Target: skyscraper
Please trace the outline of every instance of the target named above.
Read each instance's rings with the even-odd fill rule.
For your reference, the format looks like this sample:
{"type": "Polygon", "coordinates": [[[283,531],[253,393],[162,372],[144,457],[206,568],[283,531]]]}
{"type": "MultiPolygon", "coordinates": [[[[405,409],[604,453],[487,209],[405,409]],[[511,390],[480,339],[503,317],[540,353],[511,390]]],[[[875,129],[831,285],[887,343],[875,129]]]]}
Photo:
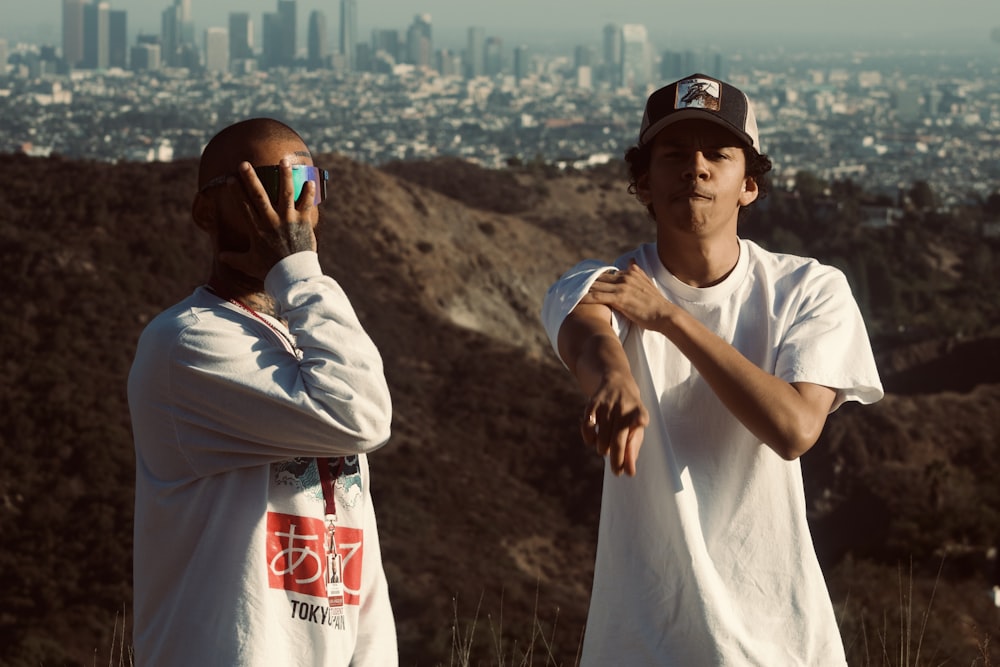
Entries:
{"type": "Polygon", "coordinates": [[[489,37],[486,41],[484,47],[484,55],[483,59],[484,73],[488,76],[494,76],[503,72],[503,43],[501,37],[489,37]]]}
{"type": "Polygon", "coordinates": [[[480,27],[469,27],[467,33],[467,43],[465,53],[465,74],[467,78],[472,78],[480,76],[484,73],[485,28],[480,27]]]}
{"type": "Polygon", "coordinates": [[[659,75],[663,81],[673,81],[693,73],[695,70],[686,71],[684,65],[684,58],[683,53],[666,50],[661,54],[660,69],[659,75]]]}
{"type": "Polygon", "coordinates": [[[83,60],[84,42],[83,16],[84,12],[84,0],[63,0],[63,23],[62,44],[63,58],[68,66],[75,67],[83,60]]]}
{"type": "Polygon", "coordinates": [[[372,46],[373,56],[381,53],[386,55],[395,63],[400,62],[400,39],[398,30],[386,29],[374,29],[372,33],[372,46]]]}
{"type": "Polygon", "coordinates": [[[262,17],[262,43],[261,66],[265,68],[278,67],[281,63],[280,50],[282,35],[280,14],[273,13],[264,13],[262,17]]]}
{"type": "Polygon", "coordinates": [[[175,4],[164,9],[161,14],[161,58],[164,64],[170,67],[180,66],[181,60],[181,7],[175,4]]]}
{"type": "Polygon", "coordinates": [[[307,66],[311,69],[325,68],[328,54],[326,17],[322,12],[315,10],[310,13],[307,40],[307,66]]]}
{"type": "Polygon", "coordinates": [[[621,62],[622,49],[621,38],[621,29],[617,24],[609,23],[603,29],[603,68],[604,80],[614,87],[620,86],[621,62]]]}
{"type": "Polygon", "coordinates": [[[181,44],[189,44],[193,45],[195,42],[195,31],[191,6],[191,0],[175,0],[174,4],[178,9],[179,33],[179,40],[181,44]]]}
{"type": "Polygon", "coordinates": [[[109,56],[108,63],[110,67],[126,68],[128,48],[127,41],[127,12],[124,10],[111,10],[109,14],[109,56]]]}
{"type": "Polygon", "coordinates": [[[353,71],[356,66],[357,28],[357,11],[356,0],[341,0],[340,11],[339,52],[343,58],[348,71],[353,71]]]}
{"type": "Polygon", "coordinates": [[[651,62],[647,32],[645,26],[638,24],[627,24],[622,26],[621,55],[621,73],[620,84],[626,87],[633,88],[645,86],[649,83],[651,62]]]}
{"type": "Polygon", "coordinates": [[[416,15],[413,22],[407,32],[407,62],[419,66],[430,68],[432,52],[432,34],[431,15],[426,13],[416,15]]]}
{"type": "Polygon", "coordinates": [[[217,72],[227,72],[229,65],[229,34],[225,28],[217,27],[210,27],[205,30],[204,37],[204,66],[206,71],[217,72]]]}
{"type": "Polygon", "coordinates": [[[297,0],[278,0],[277,11],[280,23],[280,32],[279,61],[281,65],[290,66],[294,64],[297,53],[297,0]]]}
{"type": "Polygon", "coordinates": [[[245,60],[253,57],[253,26],[249,12],[235,12],[229,14],[229,34],[230,60],[245,60]]]}
{"type": "Polygon", "coordinates": [[[160,68],[160,45],[158,36],[147,36],[139,35],[137,44],[131,48],[130,61],[130,68],[135,71],[156,70],[160,68]]]}
{"type": "Polygon", "coordinates": [[[574,50],[574,68],[587,67],[593,67],[595,58],[594,50],[592,47],[584,45],[577,45],[574,50]]]}
{"type": "Polygon", "coordinates": [[[102,1],[84,4],[83,21],[83,67],[89,69],[106,69],[109,65],[110,39],[110,6],[108,2],[102,1]]]}
{"type": "Polygon", "coordinates": [[[519,45],[514,50],[514,71],[515,79],[519,82],[530,75],[531,71],[531,66],[530,51],[526,45],[519,45]]]}

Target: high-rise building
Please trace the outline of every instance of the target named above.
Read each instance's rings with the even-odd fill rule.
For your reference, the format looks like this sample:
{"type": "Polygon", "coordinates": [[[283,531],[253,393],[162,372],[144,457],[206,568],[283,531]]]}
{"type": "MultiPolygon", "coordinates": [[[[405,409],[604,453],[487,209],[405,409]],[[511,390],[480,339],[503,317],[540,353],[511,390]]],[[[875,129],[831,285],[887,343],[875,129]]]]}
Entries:
{"type": "Polygon", "coordinates": [[[503,43],[501,37],[490,37],[485,41],[483,61],[484,73],[488,76],[494,76],[503,73],[503,43]]]}
{"type": "Polygon", "coordinates": [[[277,12],[280,20],[280,31],[279,64],[285,66],[292,66],[295,62],[297,51],[297,0],[278,0],[277,12]]]}
{"type": "Polygon", "coordinates": [[[651,62],[647,32],[645,26],[638,24],[624,24],[622,28],[621,75],[620,84],[629,88],[637,88],[647,85],[650,80],[650,70],[651,62]]]}
{"type": "Polygon", "coordinates": [[[366,72],[372,71],[373,59],[373,53],[371,44],[363,42],[357,45],[355,51],[355,71],[366,72]]]}
{"type": "Polygon", "coordinates": [[[530,51],[526,45],[520,45],[514,49],[514,71],[515,79],[519,82],[530,75],[531,71],[531,66],[530,51]]]}
{"type": "Polygon", "coordinates": [[[577,45],[574,50],[574,68],[587,67],[592,67],[595,63],[595,53],[593,47],[582,45],[577,45]]]}
{"type": "Polygon", "coordinates": [[[666,50],[661,55],[659,75],[663,83],[670,82],[677,80],[684,76],[694,73],[694,70],[685,72],[683,53],[666,50]]]}
{"type": "Polygon", "coordinates": [[[328,54],[326,17],[322,12],[315,10],[310,13],[307,40],[307,66],[311,69],[318,69],[326,67],[328,54]]]}
{"type": "Polygon", "coordinates": [[[181,41],[181,7],[175,4],[164,9],[161,14],[161,58],[164,64],[170,67],[180,66],[182,58],[181,41]]]}
{"type": "Polygon", "coordinates": [[[84,44],[84,0],[63,0],[62,33],[62,45],[63,59],[69,67],[75,67],[83,60],[84,44]]]}
{"type": "Polygon", "coordinates": [[[102,1],[84,4],[83,22],[84,28],[84,46],[82,66],[87,69],[106,69],[109,65],[110,35],[110,6],[108,2],[102,1]]]}
{"type": "Polygon", "coordinates": [[[205,30],[204,37],[204,67],[206,71],[215,72],[227,72],[229,67],[229,35],[227,29],[219,27],[210,27],[205,30]]]}
{"type": "Polygon", "coordinates": [[[621,60],[622,47],[621,40],[621,28],[617,24],[609,23],[603,28],[602,57],[602,68],[605,81],[613,86],[620,86],[621,60]]]}
{"type": "Polygon", "coordinates": [[[449,49],[439,49],[435,55],[435,68],[442,76],[449,77],[456,77],[461,75],[462,59],[460,55],[449,49]]]}
{"type": "Polygon", "coordinates": [[[245,60],[253,57],[253,25],[249,12],[234,12],[229,14],[229,30],[230,60],[245,60]]]}
{"type": "Polygon", "coordinates": [[[109,14],[109,50],[108,63],[110,67],[126,68],[128,48],[127,43],[127,12],[124,10],[111,10],[109,14]]]}
{"type": "Polygon", "coordinates": [[[343,59],[348,70],[353,71],[356,67],[357,27],[357,9],[356,0],[341,0],[340,7],[339,46],[339,52],[343,59]]]}
{"type": "Polygon", "coordinates": [[[433,49],[431,15],[427,13],[417,14],[407,32],[406,55],[406,61],[415,65],[430,68],[433,49]]]}
{"type": "Polygon", "coordinates": [[[150,42],[143,42],[141,35],[138,43],[130,49],[130,68],[135,71],[159,70],[160,66],[160,46],[158,38],[150,42]]]}
{"type": "Polygon", "coordinates": [[[195,32],[191,4],[191,0],[175,0],[174,4],[178,8],[179,36],[180,43],[192,45],[195,43],[195,32]]]}
{"type": "Polygon", "coordinates": [[[372,33],[372,46],[373,56],[382,53],[388,56],[395,63],[400,62],[400,39],[398,30],[382,29],[375,29],[372,33]]]}
{"type": "Polygon", "coordinates": [[[481,27],[469,27],[467,33],[467,43],[465,53],[465,74],[467,78],[473,78],[483,75],[484,69],[485,29],[481,27]]]}
{"type": "Polygon", "coordinates": [[[264,13],[262,17],[262,43],[261,66],[265,68],[277,67],[281,64],[280,49],[282,35],[280,14],[275,13],[264,13]]]}

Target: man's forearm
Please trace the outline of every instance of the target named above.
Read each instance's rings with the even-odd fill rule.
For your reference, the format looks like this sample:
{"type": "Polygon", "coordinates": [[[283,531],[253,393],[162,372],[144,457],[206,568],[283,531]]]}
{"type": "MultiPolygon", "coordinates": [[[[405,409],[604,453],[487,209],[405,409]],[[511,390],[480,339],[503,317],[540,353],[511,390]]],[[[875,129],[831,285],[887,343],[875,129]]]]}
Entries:
{"type": "Polygon", "coordinates": [[[691,362],[727,408],[758,438],[787,460],[793,460],[809,449],[818,439],[835,396],[833,389],[805,383],[790,384],[753,364],[735,348],[680,308],[674,308],[670,314],[657,322],[657,330],[668,338],[691,362]]]}

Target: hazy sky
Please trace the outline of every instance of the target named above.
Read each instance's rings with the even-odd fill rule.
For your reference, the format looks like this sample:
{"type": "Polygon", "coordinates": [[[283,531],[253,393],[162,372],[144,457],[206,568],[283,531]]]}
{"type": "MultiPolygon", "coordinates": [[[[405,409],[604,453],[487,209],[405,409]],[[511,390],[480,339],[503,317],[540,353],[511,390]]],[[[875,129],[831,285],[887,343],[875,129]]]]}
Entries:
{"type": "MultiPolygon", "coordinates": [[[[560,40],[578,35],[600,40],[600,27],[609,22],[645,24],[653,41],[723,46],[727,40],[748,42],[750,37],[833,35],[879,37],[895,43],[904,38],[932,44],[943,38],[950,42],[988,42],[991,27],[1000,26],[1000,0],[710,0],[684,3],[666,0],[357,0],[360,34],[365,38],[375,26],[405,30],[416,13],[431,13],[436,45],[448,46],[447,40],[460,39],[466,27],[477,24],[511,44],[525,37],[540,39],[548,32],[560,40]]],[[[61,0],[0,0],[0,35],[12,39],[39,36],[58,43],[61,32],[61,0]]],[[[261,13],[275,11],[277,0],[191,0],[197,31],[210,26],[225,26],[229,11],[249,11],[259,32],[261,13]]],[[[159,13],[173,0],[110,0],[112,8],[128,10],[129,32],[159,32],[159,13]]],[[[303,29],[309,13],[317,9],[325,12],[330,32],[336,34],[339,0],[298,0],[298,12],[303,29]]]]}

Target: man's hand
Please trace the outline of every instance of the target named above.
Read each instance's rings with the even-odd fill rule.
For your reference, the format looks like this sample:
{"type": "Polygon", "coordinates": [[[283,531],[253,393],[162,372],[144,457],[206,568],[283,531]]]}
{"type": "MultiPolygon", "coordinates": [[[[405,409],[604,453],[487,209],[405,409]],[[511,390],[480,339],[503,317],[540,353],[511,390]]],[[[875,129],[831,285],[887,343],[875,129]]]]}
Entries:
{"type": "Polygon", "coordinates": [[[649,418],[648,413],[641,400],[639,389],[633,377],[622,345],[610,324],[611,312],[606,306],[579,304],[563,322],[558,335],[558,347],[560,355],[576,378],[588,400],[581,424],[581,433],[586,444],[595,448],[600,455],[607,456],[613,473],[619,475],[623,472],[630,476],[636,475],[636,462],[649,418]]]}
{"type": "Polygon", "coordinates": [[[222,251],[219,255],[219,261],[247,275],[263,280],[274,265],[287,256],[305,250],[316,250],[317,246],[314,229],[318,221],[318,209],[315,204],[315,185],[311,180],[305,183],[297,204],[293,197],[294,191],[291,166],[287,159],[283,159],[280,164],[282,177],[277,203],[273,206],[250,163],[245,162],[240,165],[237,176],[227,179],[226,187],[229,195],[237,204],[233,210],[243,211],[246,218],[251,247],[245,251],[222,251]]]}
{"type": "Polygon", "coordinates": [[[594,282],[589,291],[579,303],[584,304],[597,304],[610,307],[635,324],[645,329],[659,330],[658,324],[677,307],[666,299],[647,274],[633,261],[625,271],[611,271],[603,274],[594,282]]]}
{"type": "Polygon", "coordinates": [[[630,373],[610,373],[602,382],[588,401],[581,424],[581,433],[586,444],[595,448],[598,454],[607,457],[613,473],[617,476],[623,472],[629,476],[636,475],[636,461],[643,441],[645,428],[649,422],[648,413],[640,398],[638,388],[630,373]]]}

